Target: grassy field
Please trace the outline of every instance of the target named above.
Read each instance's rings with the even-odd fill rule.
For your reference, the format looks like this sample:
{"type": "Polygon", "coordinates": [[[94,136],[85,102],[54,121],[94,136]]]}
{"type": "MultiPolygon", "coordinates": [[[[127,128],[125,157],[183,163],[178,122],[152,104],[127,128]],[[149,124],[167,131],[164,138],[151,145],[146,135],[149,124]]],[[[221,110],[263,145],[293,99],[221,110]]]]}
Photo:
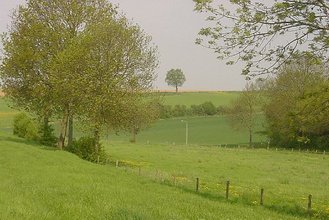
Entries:
{"type": "Polygon", "coordinates": [[[0,219],[133,219],[298,219],[297,217],[284,213],[277,212],[261,207],[227,202],[219,198],[208,197],[163,183],[158,182],[144,176],[139,176],[133,173],[107,165],[97,165],[84,161],[69,153],[32,145],[14,137],[0,135],[0,219]]]}
{"type": "Polygon", "coordinates": [[[309,194],[313,194],[313,205],[314,215],[323,219],[329,219],[329,207],[328,198],[329,192],[328,177],[329,156],[302,152],[280,151],[260,149],[255,150],[242,148],[238,149],[213,147],[178,146],[158,145],[111,144],[107,143],[106,148],[113,160],[120,160],[123,164],[134,167],[135,173],[140,165],[142,174],[155,178],[163,178],[172,186],[176,180],[176,187],[189,191],[194,191],[195,187],[196,177],[200,178],[200,190],[206,198],[225,198],[225,184],[227,180],[231,180],[230,202],[255,206],[259,204],[261,187],[265,190],[264,208],[277,212],[301,217],[305,216],[309,194]]]}
{"type": "Polygon", "coordinates": [[[239,93],[240,92],[219,92],[221,91],[215,92],[216,91],[212,92],[180,92],[176,94],[177,93],[162,93],[164,99],[164,103],[168,105],[174,105],[183,104],[189,106],[195,104],[201,104],[205,102],[206,101],[211,101],[216,106],[227,106],[233,100],[238,97],[239,93]]]}
{"type": "MultiPolygon", "coordinates": [[[[176,118],[158,121],[158,122],[149,128],[141,132],[137,137],[137,142],[144,143],[180,144],[186,143],[185,142],[186,123],[181,120],[188,121],[188,144],[209,145],[232,144],[247,144],[249,140],[248,132],[246,130],[238,131],[233,130],[224,116],[217,116],[215,117],[206,117],[184,118],[176,118]]],[[[109,140],[116,141],[128,141],[130,136],[122,134],[120,135],[109,135],[109,140]]],[[[259,116],[256,131],[260,131],[264,130],[263,123],[264,120],[261,114],[259,116]]],[[[256,133],[254,136],[254,142],[266,142],[266,137],[256,133]]]]}
{"type": "MultiPolygon", "coordinates": [[[[102,141],[113,163],[107,165],[97,165],[82,160],[72,154],[36,145],[10,135],[14,113],[1,99],[0,106],[0,219],[306,219],[307,195],[313,194],[313,216],[322,219],[329,219],[329,207],[328,200],[329,190],[327,169],[329,165],[329,157],[325,155],[260,149],[228,148],[211,146],[181,145],[185,140],[185,124],[179,118],[161,121],[138,137],[139,144],[128,144],[125,137],[112,136],[102,141]],[[225,198],[225,183],[228,178],[231,182],[229,202],[225,198]],[[264,207],[259,206],[259,188],[265,188],[264,207]],[[200,178],[200,193],[195,192],[195,177],[200,178]],[[120,167],[116,169],[114,165],[115,160],[120,160],[120,167]]],[[[227,129],[225,119],[220,116],[210,118],[189,118],[190,143],[207,144],[245,143],[246,134],[233,133],[227,129]]],[[[261,140],[261,136],[255,138],[261,140]]]]}

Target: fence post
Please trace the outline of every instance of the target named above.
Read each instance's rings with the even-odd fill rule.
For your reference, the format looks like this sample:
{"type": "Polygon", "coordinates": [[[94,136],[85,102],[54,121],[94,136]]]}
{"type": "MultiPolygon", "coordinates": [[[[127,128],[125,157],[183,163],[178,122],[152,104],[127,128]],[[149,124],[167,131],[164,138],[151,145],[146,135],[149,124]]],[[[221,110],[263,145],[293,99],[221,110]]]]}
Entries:
{"type": "Polygon", "coordinates": [[[312,197],[311,193],[308,197],[308,207],[307,211],[308,209],[308,214],[312,215],[311,214],[312,210],[312,197]]]}
{"type": "Polygon", "coordinates": [[[324,150],[323,154],[325,155],[326,153],[324,150]]]}
{"type": "Polygon", "coordinates": [[[196,192],[199,192],[199,178],[196,178],[196,192]]]}
{"type": "Polygon", "coordinates": [[[229,190],[230,182],[229,179],[226,183],[226,198],[228,201],[229,195],[229,190]]]}
{"type": "Polygon", "coordinates": [[[97,162],[99,165],[100,157],[101,156],[98,156],[97,158],[97,162]]]}
{"type": "Polygon", "coordinates": [[[261,188],[261,194],[260,201],[260,205],[263,206],[264,204],[264,190],[265,189],[261,188]]]}
{"type": "Polygon", "coordinates": [[[119,166],[119,162],[120,161],[116,160],[116,168],[120,167],[119,166]]]}

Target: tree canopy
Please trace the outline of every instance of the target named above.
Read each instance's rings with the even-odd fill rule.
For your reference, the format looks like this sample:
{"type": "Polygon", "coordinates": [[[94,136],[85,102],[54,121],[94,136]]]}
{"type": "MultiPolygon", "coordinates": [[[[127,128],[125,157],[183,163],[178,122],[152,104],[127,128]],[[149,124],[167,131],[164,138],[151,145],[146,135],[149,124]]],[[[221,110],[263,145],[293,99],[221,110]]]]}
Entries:
{"type": "Polygon", "coordinates": [[[157,49],[151,43],[151,38],[145,34],[138,25],[133,24],[123,16],[118,14],[115,7],[106,0],[93,0],[71,1],[57,0],[51,1],[29,0],[26,6],[21,6],[15,11],[10,31],[3,37],[4,51],[1,68],[1,76],[4,92],[20,107],[44,117],[48,118],[54,115],[61,118],[61,129],[59,141],[59,146],[63,148],[67,131],[67,125],[75,117],[87,122],[88,126],[93,128],[97,139],[100,132],[105,125],[115,129],[122,129],[123,121],[129,119],[132,115],[128,111],[130,103],[140,99],[139,97],[150,89],[155,76],[154,71],[157,65],[157,49]]]}
{"type": "Polygon", "coordinates": [[[289,0],[266,2],[254,0],[232,0],[224,4],[217,0],[194,0],[195,4],[195,10],[199,12],[206,12],[208,16],[207,19],[209,26],[201,29],[199,33],[200,37],[195,42],[213,50],[217,53],[219,59],[228,59],[227,64],[233,64],[241,60],[246,63],[243,74],[252,76],[277,70],[286,62],[290,60],[292,54],[296,51],[310,51],[317,56],[328,60],[329,36],[328,32],[329,18],[329,2],[322,0],[289,0]]]}
{"type": "Polygon", "coordinates": [[[165,79],[166,83],[171,86],[174,86],[176,90],[177,93],[178,91],[178,87],[181,87],[184,83],[186,80],[185,76],[182,70],[180,69],[172,69],[168,71],[165,79]]]}

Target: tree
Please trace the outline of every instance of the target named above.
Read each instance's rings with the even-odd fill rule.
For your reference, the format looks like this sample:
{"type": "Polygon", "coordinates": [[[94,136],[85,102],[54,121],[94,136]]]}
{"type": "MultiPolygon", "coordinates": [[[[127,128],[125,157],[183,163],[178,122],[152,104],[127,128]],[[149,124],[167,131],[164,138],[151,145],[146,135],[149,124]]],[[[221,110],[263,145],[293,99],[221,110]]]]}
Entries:
{"type": "Polygon", "coordinates": [[[15,14],[11,30],[4,39],[4,49],[5,53],[1,68],[1,75],[5,92],[20,106],[37,113],[46,109],[52,114],[61,118],[60,138],[58,145],[60,149],[64,147],[69,121],[72,135],[73,116],[87,122],[87,126],[93,128],[96,144],[99,140],[101,131],[104,126],[110,126],[116,129],[123,129],[124,121],[128,119],[128,113],[129,103],[137,97],[150,89],[154,76],[154,70],[157,65],[157,49],[150,45],[151,38],[145,34],[138,25],[133,25],[124,16],[118,15],[115,8],[106,0],[92,0],[72,1],[56,0],[52,1],[30,0],[26,6],[21,6],[15,14]]]}
{"type": "Polygon", "coordinates": [[[91,23],[98,23],[102,17],[113,17],[116,13],[115,9],[107,1],[101,0],[92,1],[92,0],[73,1],[57,0],[51,1],[33,0],[29,0],[25,6],[21,6],[13,13],[11,29],[3,38],[4,54],[1,67],[1,78],[3,82],[3,88],[6,93],[19,108],[23,108],[44,118],[45,128],[47,128],[48,120],[55,112],[63,114],[61,134],[59,140],[59,147],[62,148],[65,140],[67,117],[72,115],[72,111],[70,111],[70,103],[65,105],[65,108],[59,108],[59,103],[53,102],[65,100],[57,96],[60,95],[68,97],[70,92],[64,93],[63,88],[69,87],[68,85],[70,81],[65,81],[61,86],[58,93],[54,85],[59,77],[52,74],[56,72],[50,70],[52,60],[57,56],[57,54],[68,46],[74,38],[84,31],[91,23]]]}
{"type": "Polygon", "coordinates": [[[246,63],[243,74],[253,76],[262,73],[267,73],[273,70],[278,70],[285,62],[290,60],[291,55],[298,50],[308,50],[316,55],[328,60],[329,37],[328,30],[329,21],[328,17],[329,9],[329,2],[322,0],[294,0],[272,1],[274,3],[252,0],[231,0],[225,6],[218,1],[210,0],[194,0],[195,4],[195,10],[199,12],[205,12],[209,15],[206,20],[210,23],[209,27],[202,28],[199,33],[200,37],[196,42],[209,48],[215,51],[220,59],[228,59],[227,64],[233,64],[241,60],[246,63]]]}
{"type": "Polygon", "coordinates": [[[135,143],[136,141],[136,136],[139,132],[148,127],[159,118],[159,113],[158,103],[159,103],[156,97],[143,97],[142,100],[137,100],[136,103],[130,103],[130,108],[129,106],[130,114],[130,119],[126,121],[128,123],[126,127],[131,133],[131,137],[130,142],[135,143]]]}
{"type": "Polygon", "coordinates": [[[228,118],[231,125],[235,130],[247,129],[249,134],[249,146],[252,146],[254,130],[257,122],[257,115],[259,112],[259,110],[261,99],[260,91],[256,83],[247,83],[244,89],[239,97],[231,103],[228,112],[228,118]]]}
{"type": "MultiPolygon", "coordinates": [[[[324,74],[326,71],[326,67],[322,65],[320,59],[304,54],[293,59],[288,64],[281,67],[276,77],[268,80],[265,84],[264,91],[267,101],[264,108],[267,124],[267,132],[272,144],[278,146],[288,146],[295,147],[300,145],[300,143],[307,144],[307,133],[304,128],[306,123],[312,121],[310,115],[304,113],[305,111],[300,102],[306,98],[307,91],[313,88],[317,88],[320,83],[325,79],[324,74]]],[[[316,106],[314,102],[313,108],[317,109],[322,108],[320,104],[316,106]]]]}
{"type": "Polygon", "coordinates": [[[174,86],[176,90],[176,94],[178,91],[178,87],[181,87],[184,83],[186,80],[185,76],[182,71],[181,69],[172,69],[167,72],[166,78],[165,80],[168,85],[173,86],[174,86]]]}

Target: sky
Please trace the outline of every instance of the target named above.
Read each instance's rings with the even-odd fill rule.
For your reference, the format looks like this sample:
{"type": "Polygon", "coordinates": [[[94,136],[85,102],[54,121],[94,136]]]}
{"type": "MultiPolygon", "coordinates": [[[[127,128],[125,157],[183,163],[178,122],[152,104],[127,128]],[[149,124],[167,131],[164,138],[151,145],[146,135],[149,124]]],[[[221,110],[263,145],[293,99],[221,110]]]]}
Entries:
{"type": "MultiPolygon", "coordinates": [[[[214,52],[206,48],[199,46],[194,43],[200,28],[206,26],[205,15],[198,14],[194,10],[194,4],[192,0],[108,0],[119,6],[119,12],[124,13],[126,17],[139,25],[148,35],[152,36],[152,42],[158,47],[159,55],[159,68],[156,70],[157,78],[154,84],[155,89],[162,90],[174,90],[174,88],[169,86],[165,83],[165,77],[168,70],[178,68],[182,70],[186,77],[186,81],[180,90],[214,90],[219,91],[238,90],[242,90],[245,84],[245,77],[241,75],[242,64],[231,66],[225,65],[225,61],[218,60],[214,52]]],[[[26,0],[0,0],[0,32],[6,32],[11,20],[10,15],[19,4],[23,4],[26,0]]]]}

